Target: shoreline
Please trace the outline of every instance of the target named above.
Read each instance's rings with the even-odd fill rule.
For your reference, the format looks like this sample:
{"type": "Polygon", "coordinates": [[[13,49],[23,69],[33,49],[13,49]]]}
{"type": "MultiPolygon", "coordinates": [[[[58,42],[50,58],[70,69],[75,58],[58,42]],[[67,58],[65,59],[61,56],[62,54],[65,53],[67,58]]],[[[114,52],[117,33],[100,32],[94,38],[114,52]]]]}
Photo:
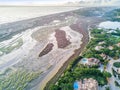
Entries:
{"type": "Polygon", "coordinates": [[[51,14],[38,17],[31,18],[17,21],[12,22],[8,23],[0,24],[0,31],[4,29],[4,32],[0,32],[0,36],[1,34],[0,38],[0,42],[11,39],[13,35],[14,37],[15,35],[20,33],[29,29],[33,29],[37,27],[41,27],[47,24],[48,24],[55,19],[60,18],[61,22],[63,19],[63,17],[71,15],[73,15],[73,11],[77,11],[81,9],[82,8],[78,8],[74,10],[60,12],[51,14]],[[10,28],[12,31],[9,31],[10,28]],[[20,28],[15,28],[18,27],[20,28]],[[53,18],[54,17],[56,18],[53,18]]]}
{"type": "MultiPolygon", "coordinates": [[[[39,82],[35,87],[39,88],[38,89],[42,88],[42,90],[45,88],[45,90],[49,90],[50,89],[46,89],[45,86],[48,87],[49,87],[50,82],[51,83],[55,83],[58,78],[60,77],[71,61],[75,60],[73,59],[75,58],[80,55],[80,54],[84,49],[89,40],[88,30],[88,26],[90,26],[89,24],[93,25],[96,24],[97,21],[96,21],[97,19],[99,23],[100,22],[98,18],[94,18],[96,19],[95,21],[94,19],[90,17],[88,18],[89,17],[80,16],[76,14],[72,13],[75,11],[78,11],[76,10],[72,10],[74,11],[70,11],[61,13],[54,14],[52,15],[44,16],[42,21],[41,16],[40,18],[36,18],[34,21],[32,18],[32,21],[25,21],[29,23],[26,24],[32,23],[30,22],[35,22],[35,23],[30,26],[26,27],[24,27],[24,29],[29,28],[33,29],[34,27],[41,26],[47,24],[45,25],[49,24],[48,25],[55,20],[60,19],[61,23],[64,19],[66,20],[70,18],[65,19],[65,17],[73,16],[79,18],[74,25],[73,21],[71,24],[70,22],[70,26],[72,30],[77,32],[83,35],[83,38],[81,38],[82,40],[81,39],[82,44],[80,44],[79,48],[75,48],[73,52],[65,53],[66,55],[67,53],[67,60],[65,56],[65,58],[61,58],[62,56],[60,58],[59,57],[60,61],[52,67],[53,69],[50,68],[47,73],[45,73],[41,81],[40,82],[44,81],[45,79],[44,85],[41,86],[43,87],[36,87],[38,86],[39,82]],[[59,67],[58,69],[55,69],[55,65],[56,66],[58,65],[59,65],[59,67]],[[53,70],[54,76],[53,73],[51,77],[51,74],[53,70]],[[87,22],[87,20],[90,20],[90,22],[87,22]],[[64,60],[63,63],[61,63],[60,62],[63,62],[61,60],[64,60]],[[46,81],[46,79],[47,75],[49,78],[48,77],[46,81]],[[36,21],[38,22],[36,23],[35,21],[36,21]],[[60,66],[59,64],[60,63],[60,66]]],[[[32,59],[35,60],[35,59],[37,60],[33,62],[35,62],[34,65],[36,68],[34,69],[39,69],[40,71],[39,67],[41,63],[42,62],[36,63],[42,58],[37,58],[37,59],[33,57],[33,58],[30,56],[29,60],[32,60],[28,63],[26,59],[26,63],[24,65],[26,64],[27,65],[26,68],[31,69],[32,65],[33,64],[32,59]],[[39,65],[38,66],[38,67],[35,66],[39,65]],[[31,65],[30,67],[28,66],[31,65]]],[[[26,23],[23,21],[21,22],[19,23],[26,23]]],[[[36,50],[37,48],[33,50],[32,50],[34,54],[34,50],[36,50]]],[[[65,25],[68,25],[69,27],[68,23],[65,25]]],[[[38,47],[39,50],[41,48],[38,47]]],[[[33,89],[31,90],[35,90],[37,89],[33,89]]],[[[45,60],[44,57],[43,60],[45,60]]],[[[57,59],[55,58],[54,58],[52,59],[57,59]]],[[[37,52],[40,53],[39,51],[37,52]]],[[[39,36],[38,38],[40,38],[39,36]]],[[[33,55],[32,53],[31,55],[33,55]]],[[[62,28],[62,25],[61,26],[62,28]]]]}
{"type": "MultiPolygon", "coordinates": [[[[25,17],[23,19],[18,19],[18,20],[16,19],[17,20],[11,21],[9,20],[9,22],[6,21],[6,22],[3,21],[4,23],[0,23],[0,27],[1,25],[5,25],[5,24],[17,23],[17,22],[21,22],[21,21],[28,21],[28,20],[36,19],[36,18],[43,18],[43,17],[47,17],[51,15],[60,14],[60,13],[72,12],[73,11],[75,11],[85,7],[76,6],[76,7],[73,6],[73,8],[69,8],[69,6],[66,7],[67,8],[68,7],[69,10],[65,9],[64,10],[61,10],[59,11],[59,8],[58,11],[55,12],[52,12],[52,13],[45,13],[45,14],[43,14],[43,15],[41,14],[41,15],[37,15],[35,17],[28,17],[28,18],[25,18],[25,17]]],[[[39,8],[39,7],[46,7],[46,6],[28,6],[28,7],[38,7],[39,8]]],[[[47,7],[64,7],[64,6],[47,6],[47,7]]],[[[18,7],[22,7],[22,8],[25,7],[26,8],[26,6],[18,6],[18,7]]],[[[10,6],[12,9],[13,7],[17,7],[17,6],[10,6]]],[[[0,6],[0,7],[7,7],[7,6],[0,6]]],[[[9,6],[8,7],[9,7],[9,6]]],[[[18,18],[19,18],[19,17],[18,18]]],[[[2,22],[2,21],[1,22],[2,22]]]]}

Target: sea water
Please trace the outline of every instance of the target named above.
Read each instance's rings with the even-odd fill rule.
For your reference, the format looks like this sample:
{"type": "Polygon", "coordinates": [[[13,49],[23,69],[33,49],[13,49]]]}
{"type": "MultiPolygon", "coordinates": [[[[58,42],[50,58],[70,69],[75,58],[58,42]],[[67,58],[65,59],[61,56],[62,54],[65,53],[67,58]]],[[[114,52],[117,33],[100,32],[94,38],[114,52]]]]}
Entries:
{"type": "Polygon", "coordinates": [[[79,8],[81,7],[68,7],[60,6],[62,7],[58,6],[11,6],[13,7],[9,6],[5,6],[7,7],[3,6],[3,8],[1,5],[0,10],[0,24],[12,22],[21,20],[33,18],[42,16],[56,13],[64,12],[74,10],[79,8]]]}

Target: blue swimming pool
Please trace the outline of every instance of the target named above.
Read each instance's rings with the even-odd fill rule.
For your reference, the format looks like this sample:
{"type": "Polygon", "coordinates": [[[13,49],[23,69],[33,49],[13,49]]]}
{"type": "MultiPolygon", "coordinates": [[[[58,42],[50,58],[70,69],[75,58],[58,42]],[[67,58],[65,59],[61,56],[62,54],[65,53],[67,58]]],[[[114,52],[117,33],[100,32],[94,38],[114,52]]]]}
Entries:
{"type": "Polygon", "coordinates": [[[84,57],[81,61],[81,63],[86,64],[84,63],[88,63],[88,60],[85,58],[84,57]]]}
{"type": "Polygon", "coordinates": [[[74,86],[73,84],[74,90],[78,90],[79,86],[78,88],[78,82],[74,82],[74,86]]]}

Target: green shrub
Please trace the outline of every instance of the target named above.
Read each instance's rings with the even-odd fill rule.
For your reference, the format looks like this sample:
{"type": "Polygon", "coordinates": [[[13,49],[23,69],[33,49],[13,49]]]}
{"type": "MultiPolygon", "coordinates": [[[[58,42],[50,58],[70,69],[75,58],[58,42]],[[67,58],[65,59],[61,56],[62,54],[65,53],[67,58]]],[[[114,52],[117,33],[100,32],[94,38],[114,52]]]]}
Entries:
{"type": "Polygon", "coordinates": [[[120,84],[116,81],[114,82],[117,87],[120,87],[120,84]]]}
{"type": "Polygon", "coordinates": [[[0,86],[1,90],[23,90],[28,86],[31,81],[37,78],[40,74],[40,73],[35,72],[31,72],[23,70],[19,70],[11,72],[6,75],[2,76],[4,77],[0,79],[0,86]]]}
{"type": "Polygon", "coordinates": [[[113,64],[116,68],[120,68],[120,62],[116,62],[113,64]]]}

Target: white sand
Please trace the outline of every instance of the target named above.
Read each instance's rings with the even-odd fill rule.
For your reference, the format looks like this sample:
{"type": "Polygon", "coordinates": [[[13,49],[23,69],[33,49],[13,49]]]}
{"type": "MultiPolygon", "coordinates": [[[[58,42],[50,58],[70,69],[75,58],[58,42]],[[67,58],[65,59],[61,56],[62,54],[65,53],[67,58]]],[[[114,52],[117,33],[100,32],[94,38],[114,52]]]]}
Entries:
{"type": "Polygon", "coordinates": [[[68,38],[70,41],[71,42],[73,43],[69,46],[72,47],[75,49],[78,49],[80,47],[82,36],[83,38],[83,35],[77,32],[72,30],[69,26],[64,27],[60,28],[60,30],[64,30],[66,33],[67,40],[68,38]]]}

